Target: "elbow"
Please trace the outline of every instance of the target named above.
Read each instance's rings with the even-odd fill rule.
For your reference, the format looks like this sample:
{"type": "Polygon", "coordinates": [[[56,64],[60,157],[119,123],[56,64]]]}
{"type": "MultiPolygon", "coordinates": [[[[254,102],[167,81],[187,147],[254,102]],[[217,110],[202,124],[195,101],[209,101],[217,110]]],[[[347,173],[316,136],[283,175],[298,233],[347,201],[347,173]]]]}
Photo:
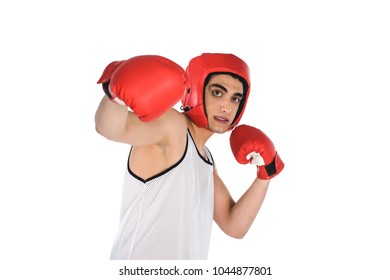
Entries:
{"type": "Polygon", "coordinates": [[[111,140],[112,137],[109,136],[113,133],[111,131],[112,129],[109,122],[108,123],[107,118],[105,118],[99,110],[98,110],[95,115],[95,131],[102,136],[110,140],[111,140]]]}
{"type": "Polygon", "coordinates": [[[248,231],[248,230],[237,228],[235,229],[225,230],[224,232],[229,236],[236,239],[243,239],[246,235],[248,231]]]}
{"type": "Polygon", "coordinates": [[[95,131],[102,136],[107,139],[111,141],[119,142],[123,142],[124,133],[124,129],[122,125],[115,123],[115,121],[110,121],[100,117],[96,117],[95,120],[95,131]]]}
{"type": "Polygon", "coordinates": [[[101,122],[101,118],[99,117],[98,110],[95,115],[95,130],[98,134],[103,135],[103,127],[101,122]]]}
{"type": "Polygon", "coordinates": [[[119,142],[118,138],[114,136],[114,134],[109,132],[109,131],[102,129],[96,126],[95,128],[96,132],[102,136],[106,139],[112,141],[114,141],[119,142]]]}
{"type": "Polygon", "coordinates": [[[102,136],[108,140],[114,140],[114,137],[112,137],[112,133],[110,133],[108,129],[101,125],[100,126],[98,122],[96,122],[95,125],[95,131],[102,136]]]}
{"type": "Polygon", "coordinates": [[[95,125],[95,131],[99,134],[101,135],[101,131],[100,128],[96,122],[95,125]]]}
{"type": "Polygon", "coordinates": [[[236,219],[232,219],[228,217],[223,218],[225,219],[218,219],[217,222],[218,225],[223,232],[230,237],[237,239],[243,239],[246,235],[250,228],[250,224],[246,222],[242,221],[242,219],[238,220],[236,219]]]}
{"type": "Polygon", "coordinates": [[[99,134],[103,136],[105,136],[104,133],[104,131],[98,123],[95,123],[95,131],[99,134]]]}
{"type": "Polygon", "coordinates": [[[239,239],[243,239],[245,237],[246,233],[247,232],[242,232],[244,233],[239,233],[229,234],[229,236],[233,237],[231,238],[239,239]]]}
{"type": "Polygon", "coordinates": [[[105,131],[102,127],[98,122],[95,122],[95,131],[102,136],[106,137],[107,138],[105,135],[106,135],[105,131]]]}

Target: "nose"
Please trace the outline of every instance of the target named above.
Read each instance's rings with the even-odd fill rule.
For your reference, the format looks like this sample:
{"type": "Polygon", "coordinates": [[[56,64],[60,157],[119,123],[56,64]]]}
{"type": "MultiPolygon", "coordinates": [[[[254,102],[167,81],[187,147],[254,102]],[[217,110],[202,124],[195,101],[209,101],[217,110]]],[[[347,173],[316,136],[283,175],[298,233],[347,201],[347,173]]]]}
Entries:
{"type": "Polygon", "coordinates": [[[231,103],[229,99],[225,99],[223,103],[221,105],[221,111],[223,111],[225,113],[230,113],[232,111],[232,107],[231,103]]]}

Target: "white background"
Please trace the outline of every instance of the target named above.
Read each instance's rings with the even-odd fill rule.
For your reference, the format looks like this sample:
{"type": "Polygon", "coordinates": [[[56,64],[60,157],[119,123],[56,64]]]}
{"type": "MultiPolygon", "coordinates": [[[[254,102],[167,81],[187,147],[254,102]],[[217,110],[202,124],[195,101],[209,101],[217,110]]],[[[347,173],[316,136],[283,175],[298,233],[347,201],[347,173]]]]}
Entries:
{"type": "MultiPolygon", "coordinates": [[[[208,262],[159,262],[154,265],[178,265],[211,268],[216,265],[265,266],[272,268],[272,279],[389,279],[390,248],[389,212],[389,156],[390,30],[389,9],[384,1],[232,1],[228,0],[166,1],[48,1],[31,1],[3,1],[0,7],[1,50],[0,55],[1,100],[0,105],[1,139],[0,214],[1,227],[0,249],[1,279],[72,279],[125,279],[118,276],[118,269],[129,262],[113,262],[108,260],[118,221],[121,186],[129,146],[108,141],[94,131],[94,114],[103,93],[96,83],[106,65],[113,60],[119,60],[142,54],[157,54],[165,56],[185,67],[191,58],[204,52],[231,52],[246,60],[252,71],[252,92],[242,123],[257,126],[271,137],[286,165],[285,170],[272,181],[266,200],[251,230],[242,241],[225,236],[214,224],[208,262]]],[[[218,165],[220,174],[237,200],[256,175],[253,166],[239,166],[230,153],[227,135],[215,135],[208,144],[218,165]]]]}

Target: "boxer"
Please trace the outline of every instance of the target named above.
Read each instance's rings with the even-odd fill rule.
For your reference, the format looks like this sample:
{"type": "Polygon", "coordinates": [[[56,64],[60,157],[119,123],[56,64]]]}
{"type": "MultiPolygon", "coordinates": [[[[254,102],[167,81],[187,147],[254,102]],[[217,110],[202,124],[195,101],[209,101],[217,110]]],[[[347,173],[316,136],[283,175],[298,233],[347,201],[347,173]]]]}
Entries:
{"type": "Polygon", "coordinates": [[[243,60],[232,54],[205,53],[190,60],[186,70],[167,58],[155,55],[136,56],[127,60],[111,62],[105,69],[98,83],[102,85],[105,94],[96,112],[95,120],[97,132],[110,140],[131,145],[125,173],[121,205],[119,229],[111,253],[111,259],[207,259],[213,219],[226,234],[236,238],[244,237],[254,220],[265,198],[270,180],[281,172],[285,166],[270,139],[258,129],[247,125],[238,125],[245,110],[250,93],[249,68],[243,60]],[[242,164],[251,163],[257,165],[257,176],[244,194],[235,202],[217,171],[213,157],[205,143],[213,135],[231,131],[230,143],[235,159],[242,164]],[[182,112],[173,108],[180,100],[182,112]]]}

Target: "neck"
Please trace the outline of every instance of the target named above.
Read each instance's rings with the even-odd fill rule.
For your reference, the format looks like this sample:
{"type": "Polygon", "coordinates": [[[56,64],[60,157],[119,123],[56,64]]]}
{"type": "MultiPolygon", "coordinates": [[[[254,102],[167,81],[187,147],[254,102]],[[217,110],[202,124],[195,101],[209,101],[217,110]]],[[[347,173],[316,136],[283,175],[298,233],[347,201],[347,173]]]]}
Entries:
{"type": "Polygon", "coordinates": [[[194,129],[193,130],[195,141],[202,147],[205,145],[208,140],[208,139],[215,133],[209,130],[209,129],[197,127],[196,125],[193,125],[194,129]]]}
{"type": "Polygon", "coordinates": [[[188,127],[195,142],[198,148],[203,149],[205,145],[208,140],[214,133],[214,132],[206,128],[199,127],[190,120],[188,119],[188,127]]]}

